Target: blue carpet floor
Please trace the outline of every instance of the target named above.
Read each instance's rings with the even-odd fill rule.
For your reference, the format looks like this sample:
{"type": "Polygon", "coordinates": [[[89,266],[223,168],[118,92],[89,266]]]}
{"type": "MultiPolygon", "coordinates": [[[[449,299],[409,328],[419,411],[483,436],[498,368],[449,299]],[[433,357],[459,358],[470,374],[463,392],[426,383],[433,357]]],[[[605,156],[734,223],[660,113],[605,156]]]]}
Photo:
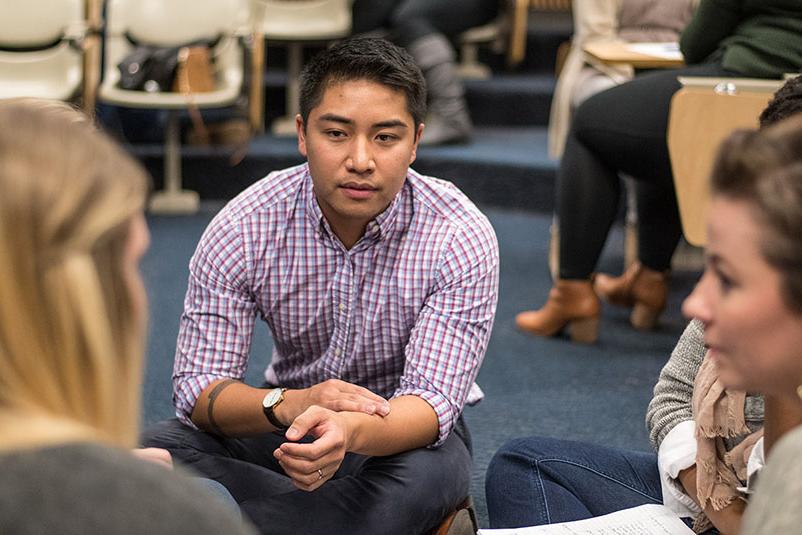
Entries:
{"type": "MultiPolygon", "coordinates": [[[[497,232],[501,253],[500,296],[494,331],[478,381],[486,393],[485,401],[465,411],[473,435],[475,465],[472,490],[481,526],[488,526],[484,495],[484,475],[489,460],[500,445],[512,437],[540,434],[639,449],[649,449],[643,416],[656,378],[685,324],[679,310],[681,299],[690,291],[697,273],[674,273],[669,307],[657,332],[639,333],[628,327],[626,311],[605,307],[599,343],[593,346],[577,346],[562,338],[540,339],[517,332],[512,321],[516,312],[542,303],[551,287],[546,262],[550,216],[492,208],[486,210],[497,232]]],[[[150,217],[153,244],[142,265],[150,298],[151,319],[144,401],[145,425],[172,416],[170,376],[179,318],[186,286],[187,263],[203,230],[221,204],[206,204],[199,215],[187,217],[150,217]]],[[[267,330],[262,324],[255,335],[247,381],[258,385],[272,346],[267,330]]],[[[622,235],[617,228],[610,239],[599,269],[615,272],[621,271],[622,235]]]]}

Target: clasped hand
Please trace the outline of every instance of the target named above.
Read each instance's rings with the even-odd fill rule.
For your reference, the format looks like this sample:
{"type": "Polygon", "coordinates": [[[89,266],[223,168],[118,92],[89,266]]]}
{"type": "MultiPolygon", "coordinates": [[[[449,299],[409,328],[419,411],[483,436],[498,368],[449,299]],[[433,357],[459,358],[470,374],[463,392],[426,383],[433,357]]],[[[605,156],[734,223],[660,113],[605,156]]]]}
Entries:
{"type": "Polygon", "coordinates": [[[376,414],[383,417],[390,413],[390,406],[388,401],[366,388],[336,379],[331,379],[299,391],[301,402],[296,415],[292,415],[292,420],[311,406],[318,406],[337,412],[348,411],[369,414],[376,414]]]}
{"type": "Polygon", "coordinates": [[[274,455],[295,486],[308,492],[318,488],[331,478],[340,466],[346,453],[349,449],[349,429],[340,412],[357,412],[384,417],[391,411],[388,401],[367,389],[341,380],[331,379],[299,392],[301,413],[293,418],[291,425],[285,434],[289,442],[284,443],[274,451],[274,455]],[[306,436],[314,437],[314,441],[310,443],[297,443],[306,436]]]}

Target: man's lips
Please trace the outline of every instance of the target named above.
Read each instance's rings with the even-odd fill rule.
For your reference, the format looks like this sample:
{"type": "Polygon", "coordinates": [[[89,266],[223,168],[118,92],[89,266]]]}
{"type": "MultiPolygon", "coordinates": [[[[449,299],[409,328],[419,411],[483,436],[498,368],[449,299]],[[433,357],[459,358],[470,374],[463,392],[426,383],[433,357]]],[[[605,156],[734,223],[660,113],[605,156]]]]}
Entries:
{"type": "Polygon", "coordinates": [[[362,183],[352,181],[341,184],[340,187],[342,188],[360,190],[376,190],[377,188],[367,183],[362,183]]]}
{"type": "Polygon", "coordinates": [[[347,197],[354,199],[366,199],[372,196],[378,189],[369,184],[354,182],[347,182],[339,186],[347,197]]]}

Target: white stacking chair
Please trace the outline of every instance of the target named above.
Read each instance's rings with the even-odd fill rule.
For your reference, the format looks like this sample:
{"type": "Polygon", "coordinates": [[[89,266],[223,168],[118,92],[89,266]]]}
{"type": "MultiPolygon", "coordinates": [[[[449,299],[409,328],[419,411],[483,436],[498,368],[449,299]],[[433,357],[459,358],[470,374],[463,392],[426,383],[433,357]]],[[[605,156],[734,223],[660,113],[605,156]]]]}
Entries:
{"type": "Polygon", "coordinates": [[[246,0],[108,0],[104,66],[104,78],[100,86],[98,98],[102,102],[130,108],[161,109],[168,111],[164,151],[164,190],[155,193],[150,202],[150,210],[157,213],[192,213],[198,210],[199,198],[197,192],[182,189],[180,145],[180,110],[195,107],[199,108],[224,107],[235,103],[242,93],[245,80],[246,45],[251,34],[249,5],[246,0]],[[217,39],[211,51],[216,78],[216,87],[212,91],[187,95],[180,92],[151,92],[121,89],[118,85],[121,76],[117,64],[138,44],[169,47],[183,45],[194,41],[217,39]]]}
{"type": "Polygon", "coordinates": [[[86,75],[85,60],[88,68],[95,68],[95,79],[98,66],[86,61],[85,52],[90,25],[87,19],[93,0],[28,0],[24,2],[0,1],[0,99],[27,97],[70,101],[82,96],[84,92],[83,105],[89,114],[93,113],[94,103],[91,98],[95,89],[84,82],[86,75]]]}
{"type": "Polygon", "coordinates": [[[275,120],[272,125],[273,133],[279,135],[291,135],[295,133],[295,118],[299,109],[299,84],[298,80],[303,64],[303,45],[310,42],[331,41],[347,37],[351,33],[352,25],[351,0],[253,0],[256,27],[267,41],[284,43],[287,48],[287,63],[286,112],[285,116],[275,120]]]}

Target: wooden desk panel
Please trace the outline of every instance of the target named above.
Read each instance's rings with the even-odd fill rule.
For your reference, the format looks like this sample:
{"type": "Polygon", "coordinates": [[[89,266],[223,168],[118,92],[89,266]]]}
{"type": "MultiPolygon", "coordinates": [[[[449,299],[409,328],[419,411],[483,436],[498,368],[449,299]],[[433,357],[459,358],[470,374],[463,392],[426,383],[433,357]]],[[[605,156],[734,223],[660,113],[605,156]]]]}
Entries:
{"type": "Polygon", "coordinates": [[[598,42],[586,44],[583,49],[585,53],[594,59],[603,63],[614,65],[630,65],[637,69],[675,68],[684,66],[684,61],[648,55],[632,51],[627,47],[627,43],[619,42],[598,42]]]}

